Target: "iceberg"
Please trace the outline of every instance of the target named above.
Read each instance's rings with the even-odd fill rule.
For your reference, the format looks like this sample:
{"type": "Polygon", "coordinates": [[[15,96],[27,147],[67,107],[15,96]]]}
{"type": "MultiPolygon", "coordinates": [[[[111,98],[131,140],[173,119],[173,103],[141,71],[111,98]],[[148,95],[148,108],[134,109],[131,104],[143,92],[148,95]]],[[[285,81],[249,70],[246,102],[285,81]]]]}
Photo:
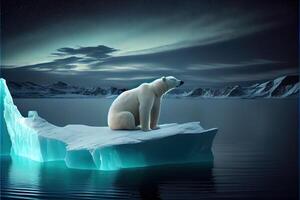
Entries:
{"type": "Polygon", "coordinates": [[[139,130],[130,131],[122,130],[112,130],[107,127],[97,127],[82,125],[68,125],[63,127],[55,126],[39,116],[36,111],[28,111],[28,117],[23,117],[15,105],[6,84],[5,79],[0,79],[0,87],[1,97],[0,101],[1,115],[1,154],[9,154],[24,157],[28,159],[40,162],[57,161],[64,161],[69,168],[104,170],[116,170],[124,168],[143,167],[168,164],[192,163],[199,162],[210,162],[214,159],[211,149],[214,138],[217,132],[217,128],[207,129],[202,128],[199,122],[191,122],[180,124],[175,123],[160,125],[160,129],[147,132],[143,132],[139,130]]]}

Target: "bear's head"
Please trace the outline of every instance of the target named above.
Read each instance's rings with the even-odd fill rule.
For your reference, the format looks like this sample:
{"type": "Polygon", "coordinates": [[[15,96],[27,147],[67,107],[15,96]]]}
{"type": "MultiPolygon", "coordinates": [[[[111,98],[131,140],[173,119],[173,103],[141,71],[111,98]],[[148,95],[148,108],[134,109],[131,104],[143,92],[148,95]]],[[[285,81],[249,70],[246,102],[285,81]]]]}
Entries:
{"type": "Polygon", "coordinates": [[[166,77],[164,76],[161,78],[164,84],[166,84],[166,85],[168,89],[168,90],[181,86],[183,83],[184,85],[184,82],[172,76],[168,76],[166,77]]]}
{"type": "Polygon", "coordinates": [[[168,76],[166,77],[164,76],[158,79],[157,79],[150,83],[154,91],[157,96],[161,96],[171,90],[182,85],[184,82],[172,76],[168,76]]]}

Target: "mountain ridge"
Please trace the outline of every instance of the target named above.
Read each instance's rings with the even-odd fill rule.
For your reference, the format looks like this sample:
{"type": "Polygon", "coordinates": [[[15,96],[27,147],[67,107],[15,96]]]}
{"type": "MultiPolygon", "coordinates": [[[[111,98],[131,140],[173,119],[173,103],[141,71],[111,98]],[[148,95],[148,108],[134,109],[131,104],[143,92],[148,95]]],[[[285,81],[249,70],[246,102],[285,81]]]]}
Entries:
{"type": "MultiPolygon", "coordinates": [[[[260,83],[256,83],[249,86],[242,86],[238,85],[232,86],[227,86],[220,88],[205,88],[199,87],[188,90],[178,88],[171,91],[165,95],[166,97],[181,98],[187,97],[194,98],[275,98],[298,97],[300,84],[298,75],[286,75],[267,81],[260,83]]],[[[30,81],[24,82],[9,81],[8,86],[14,98],[78,98],[101,97],[109,98],[114,97],[127,90],[127,88],[105,87],[98,86],[94,87],[88,87],[76,86],[60,81],[51,84],[41,85],[30,81]]]]}

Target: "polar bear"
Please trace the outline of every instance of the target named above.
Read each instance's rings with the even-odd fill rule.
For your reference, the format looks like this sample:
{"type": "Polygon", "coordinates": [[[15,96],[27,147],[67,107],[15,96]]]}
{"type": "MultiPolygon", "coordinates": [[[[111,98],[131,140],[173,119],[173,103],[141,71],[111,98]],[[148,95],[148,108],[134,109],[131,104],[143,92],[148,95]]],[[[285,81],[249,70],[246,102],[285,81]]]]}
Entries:
{"type": "Polygon", "coordinates": [[[115,130],[120,129],[131,130],[138,129],[137,126],[141,124],[141,130],[146,131],[154,130],[159,128],[157,124],[159,118],[161,101],[162,96],[173,88],[178,87],[184,83],[183,81],[179,80],[172,76],[165,76],[148,83],[144,83],[136,88],[126,91],[121,94],[115,99],[110,107],[108,114],[108,125],[110,128],[115,130]]]}

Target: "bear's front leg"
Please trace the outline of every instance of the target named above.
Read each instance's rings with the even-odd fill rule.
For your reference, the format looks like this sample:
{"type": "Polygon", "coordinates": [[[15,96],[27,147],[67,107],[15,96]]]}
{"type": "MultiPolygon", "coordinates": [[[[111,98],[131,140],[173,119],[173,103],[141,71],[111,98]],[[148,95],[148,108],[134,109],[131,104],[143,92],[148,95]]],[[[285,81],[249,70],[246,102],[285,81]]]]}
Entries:
{"type": "Polygon", "coordinates": [[[159,127],[157,126],[159,118],[160,112],[161,98],[156,98],[154,102],[153,107],[151,113],[151,119],[150,128],[153,130],[159,129],[159,127]]]}
{"type": "Polygon", "coordinates": [[[150,118],[152,106],[153,106],[154,98],[152,98],[148,96],[148,98],[144,98],[142,99],[144,100],[140,101],[139,112],[140,120],[141,130],[144,131],[150,131],[150,118]]]}

